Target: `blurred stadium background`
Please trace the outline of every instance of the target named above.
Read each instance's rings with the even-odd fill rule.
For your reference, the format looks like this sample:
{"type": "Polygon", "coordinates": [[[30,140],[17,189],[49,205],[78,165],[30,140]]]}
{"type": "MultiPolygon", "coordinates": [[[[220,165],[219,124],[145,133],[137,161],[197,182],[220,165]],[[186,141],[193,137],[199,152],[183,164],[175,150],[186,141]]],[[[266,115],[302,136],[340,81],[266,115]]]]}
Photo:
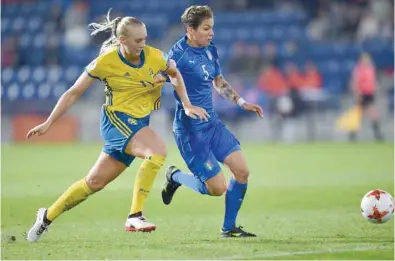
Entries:
{"type": "MultiPolygon", "coordinates": [[[[214,41],[219,49],[224,75],[247,100],[261,104],[265,111],[266,117],[263,121],[248,115],[215,94],[215,105],[219,113],[241,140],[258,142],[337,141],[347,141],[347,135],[336,128],[336,122],[339,116],[355,103],[350,86],[352,73],[362,52],[367,52],[372,56],[377,76],[376,101],[380,114],[380,121],[386,140],[393,140],[394,81],[393,1],[345,0],[264,0],[200,0],[116,0],[3,0],[1,13],[2,51],[2,143],[24,140],[27,129],[47,116],[62,93],[70,87],[84,68],[98,53],[100,43],[109,35],[103,34],[92,38],[87,26],[91,21],[101,21],[109,8],[113,8],[112,16],[136,16],[144,21],[148,28],[148,43],[165,51],[184,33],[179,18],[185,8],[192,4],[209,4],[215,12],[215,32],[214,41]]],[[[100,141],[99,127],[99,107],[104,102],[103,87],[98,81],[56,126],[48,135],[39,140],[93,142],[100,141]]],[[[162,136],[172,142],[171,125],[174,103],[171,86],[163,89],[162,109],[154,115],[153,126],[162,136]]],[[[369,119],[365,119],[359,134],[359,140],[373,140],[369,119]]]]}

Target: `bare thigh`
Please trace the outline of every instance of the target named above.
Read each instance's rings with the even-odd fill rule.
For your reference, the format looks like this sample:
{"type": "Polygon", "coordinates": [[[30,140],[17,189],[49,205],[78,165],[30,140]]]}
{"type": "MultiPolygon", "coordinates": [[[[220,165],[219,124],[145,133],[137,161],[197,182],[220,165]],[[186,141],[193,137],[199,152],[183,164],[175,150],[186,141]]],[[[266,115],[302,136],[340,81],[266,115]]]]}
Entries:
{"type": "Polygon", "coordinates": [[[154,131],[148,127],[144,127],[144,128],[137,132],[129,142],[125,150],[126,153],[140,158],[144,158],[147,156],[156,154],[157,155],[166,156],[166,148],[165,144],[158,134],[154,131]]]}
{"type": "Polygon", "coordinates": [[[249,171],[246,160],[242,151],[235,151],[229,155],[225,158],[224,163],[231,171],[233,175],[234,179],[235,179],[240,183],[244,184],[248,182],[249,172],[249,171]]]}
{"type": "Polygon", "coordinates": [[[227,183],[224,174],[221,172],[215,176],[207,180],[205,183],[208,191],[211,196],[220,196],[224,194],[226,192],[227,188],[227,183]]]}
{"type": "Polygon", "coordinates": [[[90,189],[94,192],[98,191],[102,189],[109,183],[116,178],[126,169],[126,165],[115,159],[109,155],[103,152],[101,152],[98,159],[89,172],[85,179],[90,189]]]}

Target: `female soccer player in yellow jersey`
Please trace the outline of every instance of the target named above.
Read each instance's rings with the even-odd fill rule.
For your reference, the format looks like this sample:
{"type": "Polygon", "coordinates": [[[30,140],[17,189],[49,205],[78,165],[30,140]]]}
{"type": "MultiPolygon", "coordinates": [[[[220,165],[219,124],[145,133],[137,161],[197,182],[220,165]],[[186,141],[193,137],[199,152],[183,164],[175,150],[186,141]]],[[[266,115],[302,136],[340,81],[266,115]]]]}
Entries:
{"type": "Polygon", "coordinates": [[[96,192],[102,189],[124,171],[136,157],[144,159],[136,176],[130,214],[127,219],[125,225],[126,230],[148,232],[155,230],[156,226],[145,219],[142,213],[144,202],[148,195],[159,170],[163,165],[166,155],[165,143],[161,139],[149,126],[150,111],[159,109],[161,91],[165,78],[159,74],[162,72],[168,74],[176,84],[175,89],[182,101],[185,112],[189,117],[202,120],[207,120],[208,114],[204,109],[192,106],[188,98],[182,76],[176,67],[174,61],[167,59],[166,55],[159,50],[146,45],[147,32],[144,23],[133,17],[119,17],[111,20],[108,12],[106,21],[102,24],[89,24],[94,29],[91,35],[107,30],[112,29],[112,36],[103,43],[99,56],[87,66],[85,70],[70,89],[64,93],[46,121],[30,130],[26,138],[45,134],[56,120],[71,107],[86,90],[98,79],[105,84],[106,101],[101,110],[101,134],[105,141],[104,148],[97,161],[85,177],[71,185],[49,208],[40,208],[37,213],[36,221],[27,234],[27,241],[36,242],[53,221],[64,212],[74,207],[96,192]]]}

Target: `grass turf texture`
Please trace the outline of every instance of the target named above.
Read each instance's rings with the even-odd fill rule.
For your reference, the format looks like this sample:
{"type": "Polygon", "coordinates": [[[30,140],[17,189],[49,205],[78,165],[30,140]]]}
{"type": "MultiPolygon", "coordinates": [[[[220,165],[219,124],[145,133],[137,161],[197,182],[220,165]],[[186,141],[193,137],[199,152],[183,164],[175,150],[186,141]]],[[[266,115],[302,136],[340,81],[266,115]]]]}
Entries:
{"type": "MultiPolygon", "coordinates": [[[[103,190],[55,221],[46,235],[39,242],[32,244],[26,242],[23,235],[35,219],[35,213],[38,207],[47,207],[72,183],[85,175],[95,161],[101,149],[98,145],[71,144],[67,145],[8,145],[2,147],[2,259],[204,259],[394,259],[394,219],[382,225],[374,225],[363,219],[360,213],[360,200],[367,191],[376,188],[383,189],[394,195],[394,165],[393,144],[336,144],[260,145],[244,144],[243,148],[247,157],[251,172],[249,188],[238,220],[247,230],[259,234],[256,239],[219,239],[224,209],[224,197],[201,196],[185,188],[180,188],[170,206],[162,205],[160,191],[164,176],[164,168],[160,173],[146,206],[145,213],[147,218],[158,226],[157,231],[149,234],[124,232],[124,222],[130,207],[134,177],[141,161],[137,159],[126,172],[103,190]],[[9,239],[15,235],[15,241],[9,239]]],[[[185,167],[176,148],[170,146],[166,163],[185,167]]]]}

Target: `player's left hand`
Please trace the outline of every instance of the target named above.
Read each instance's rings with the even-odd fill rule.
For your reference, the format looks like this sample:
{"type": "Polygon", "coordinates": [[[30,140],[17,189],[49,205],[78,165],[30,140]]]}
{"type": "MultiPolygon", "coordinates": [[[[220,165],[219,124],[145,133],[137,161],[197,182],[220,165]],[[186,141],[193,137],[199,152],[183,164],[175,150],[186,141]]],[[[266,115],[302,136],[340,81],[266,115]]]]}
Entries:
{"type": "Polygon", "coordinates": [[[243,109],[249,111],[255,112],[257,113],[259,117],[263,118],[263,112],[262,108],[258,105],[256,104],[244,103],[242,106],[243,109]]]}
{"type": "Polygon", "coordinates": [[[208,119],[210,116],[204,108],[197,107],[197,106],[190,105],[188,106],[184,106],[185,114],[190,117],[194,119],[200,118],[199,119],[201,120],[208,121],[208,119]]]}
{"type": "Polygon", "coordinates": [[[39,136],[43,135],[48,131],[51,126],[51,123],[47,122],[45,122],[35,127],[29,131],[26,137],[29,139],[33,137],[34,136],[39,136]]]}

